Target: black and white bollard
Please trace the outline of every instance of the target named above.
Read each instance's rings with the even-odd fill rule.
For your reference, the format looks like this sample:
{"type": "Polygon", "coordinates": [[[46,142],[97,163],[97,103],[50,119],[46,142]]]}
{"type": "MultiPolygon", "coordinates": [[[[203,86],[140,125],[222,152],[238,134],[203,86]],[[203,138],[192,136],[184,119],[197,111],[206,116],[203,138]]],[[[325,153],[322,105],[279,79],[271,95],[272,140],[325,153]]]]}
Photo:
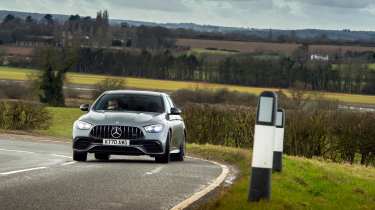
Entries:
{"type": "Polygon", "coordinates": [[[258,201],[262,199],[270,200],[271,192],[271,178],[273,163],[273,152],[275,136],[276,115],[278,102],[277,95],[273,92],[266,91],[260,95],[258,103],[256,121],[254,137],[253,156],[252,161],[252,172],[248,197],[248,201],[258,201]]]}
{"type": "Polygon", "coordinates": [[[273,159],[273,170],[277,172],[281,172],[282,170],[282,164],[283,148],[284,136],[285,116],[285,111],[282,109],[278,109],[276,117],[276,122],[275,139],[273,159]]]}

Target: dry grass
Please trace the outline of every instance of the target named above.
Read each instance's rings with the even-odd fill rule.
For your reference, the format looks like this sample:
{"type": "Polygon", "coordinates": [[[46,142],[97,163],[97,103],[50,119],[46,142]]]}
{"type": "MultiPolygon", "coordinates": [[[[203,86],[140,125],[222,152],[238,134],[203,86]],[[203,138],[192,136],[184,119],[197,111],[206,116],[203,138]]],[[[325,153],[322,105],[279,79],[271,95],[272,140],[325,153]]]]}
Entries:
{"type": "Polygon", "coordinates": [[[375,49],[375,47],[356,46],[352,46],[348,45],[349,46],[331,45],[311,45],[310,47],[310,51],[314,53],[325,53],[329,54],[337,52],[341,52],[344,53],[349,51],[356,52],[374,51],[375,49]]]}
{"type": "MultiPolygon", "coordinates": [[[[177,39],[177,45],[184,46],[188,46],[193,49],[200,49],[213,48],[230,50],[234,50],[238,51],[242,53],[280,53],[290,55],[301,45],[293,43],[281,43],[259,42],[230,41],[216,40],[190,39],[177,39]]],[[[313,53],[325,53],[330,54],[336,52],[340,52],[344,53],[348,51],[360,52],[367,51],[375,51],[375,47],[351,46],[329,45],[310,45],[310,51],[313,53]]]]}
{"type": "Polygon", "coordinates": [[[0,51],[4,51],[5,54],[12,56],[33,56],[33,48],[25,47],[6,46],[5,46],[0,46],[0,51]]]}
{"type": "Polygon", "coordinates": [[[298,44],[282,44],[276,43],[254,42],[230,41],[214,40],[192,39],[177,39],[177,45],[184,46],[188,46],[193,49],[197,48],[199,49],[214,48],[238,51],[242,53],[270,52],[276,53],[283,52],[287,54],[291,54],[298,46],[298,44]]]}

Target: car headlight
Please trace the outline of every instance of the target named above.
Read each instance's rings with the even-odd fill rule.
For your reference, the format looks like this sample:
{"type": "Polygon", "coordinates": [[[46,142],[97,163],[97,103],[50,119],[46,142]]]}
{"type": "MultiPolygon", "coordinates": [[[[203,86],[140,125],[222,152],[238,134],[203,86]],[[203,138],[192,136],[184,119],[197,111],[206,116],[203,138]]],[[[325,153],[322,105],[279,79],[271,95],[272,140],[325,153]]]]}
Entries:
{"type": "Polygon", "coordinates": [[[159,124],[157,124],[153,125],[145,126],[144,128],[147,132],[152,133],[160,133],[163,129],[163,125],[159,124]]]}
{"type": "Polygon", "coordinates": [[[88,123],[81,121],[77,121],[76,124],[76,128],[77,128],[81,130],[88,130],[92,128],[92,125],[88,123]]]}

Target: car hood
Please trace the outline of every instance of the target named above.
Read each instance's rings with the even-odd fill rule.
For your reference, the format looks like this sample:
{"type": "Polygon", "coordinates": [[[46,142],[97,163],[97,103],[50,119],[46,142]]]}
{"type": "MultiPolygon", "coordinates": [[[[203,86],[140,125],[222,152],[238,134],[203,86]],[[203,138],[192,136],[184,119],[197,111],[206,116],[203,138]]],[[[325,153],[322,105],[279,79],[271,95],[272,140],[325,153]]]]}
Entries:
{"type": "Polygon", "coordinates": [[[158,113],[153,113],[131,112],[101,112],[91,111],[85,115],[82,116],[79,120],[90,123],[94,125],[139,125],[137,126],[155,123],[162,121],[163,117],[165,117],[164,114],[158,113]]]}

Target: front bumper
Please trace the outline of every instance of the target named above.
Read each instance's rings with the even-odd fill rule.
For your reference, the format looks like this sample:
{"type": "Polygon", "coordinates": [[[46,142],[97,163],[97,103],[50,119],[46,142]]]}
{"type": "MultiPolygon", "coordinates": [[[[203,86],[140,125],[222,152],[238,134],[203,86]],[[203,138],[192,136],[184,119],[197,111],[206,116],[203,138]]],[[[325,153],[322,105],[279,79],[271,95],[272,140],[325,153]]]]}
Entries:
{"type": "Polygon", "coordinates": [[[118,155],[154,155],[163,154],[164,151],[162,142],[158,140],[147,140],[143,139],[135,140],[130,140],[130,146],[113,146],[103,145],[102,142],[104,140],[90,137],[77,137],[73,139],[73,149],[77,151],[92,153],[102,153],[118,155]]]}

